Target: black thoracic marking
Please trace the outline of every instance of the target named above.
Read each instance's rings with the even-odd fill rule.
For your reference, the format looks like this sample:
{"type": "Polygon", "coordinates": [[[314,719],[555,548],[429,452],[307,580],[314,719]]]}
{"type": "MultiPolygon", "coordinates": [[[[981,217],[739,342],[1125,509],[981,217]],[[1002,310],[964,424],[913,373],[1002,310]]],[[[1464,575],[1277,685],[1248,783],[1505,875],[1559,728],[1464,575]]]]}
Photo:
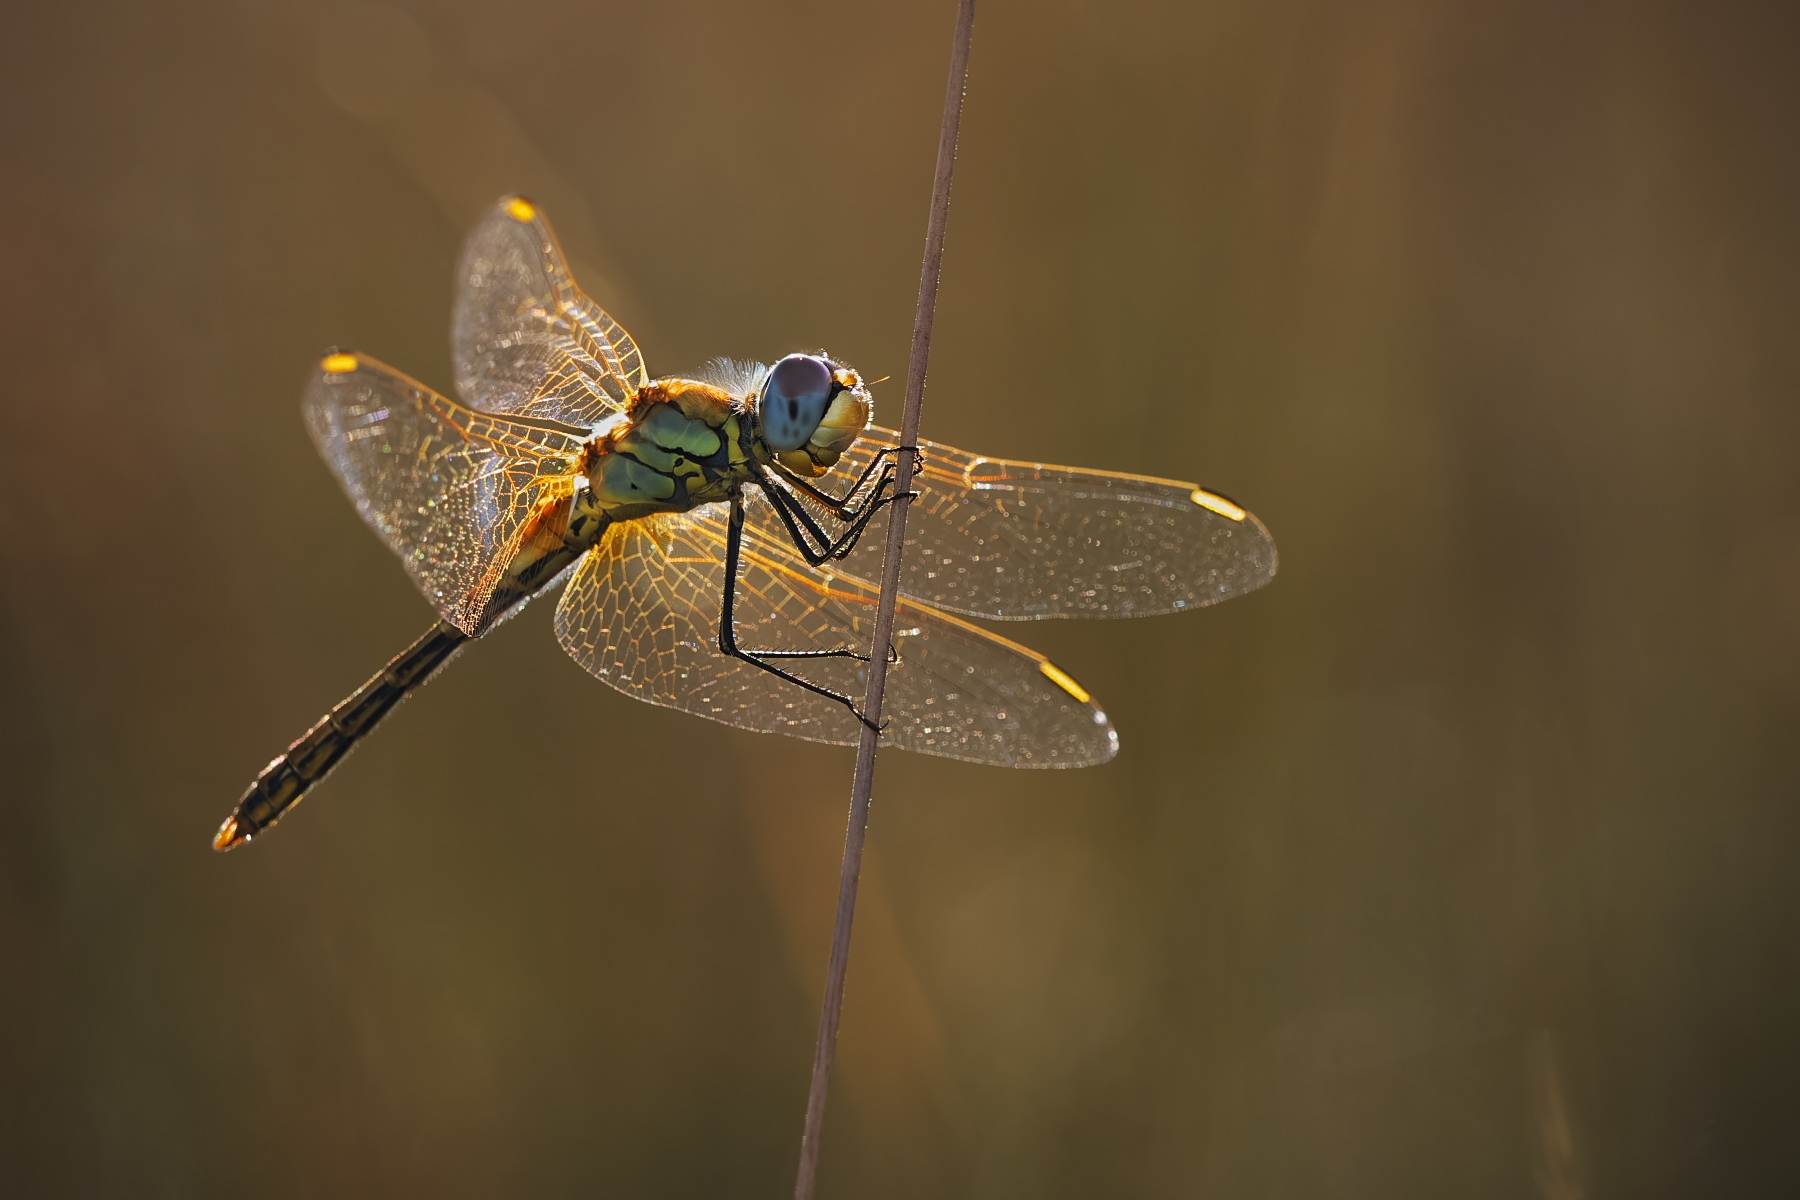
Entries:
{"type": "MultiPolygon", "coordinates": [[[[672,482],[676,493],[660,503],[687,503],[689,496],[686,474],[676,472],[684,460],[678,457],[674,461],[674,465],[668,472],[657,468],[625,450],[614,450],[617,454],[672,482]]],[[[706,470],[706,461],[699,461],[706,483],[715,483],[723,472],[713,473],[706,470]]],[[[642,491],[634,481],[631,485],[634,490],[642,491]]]]}

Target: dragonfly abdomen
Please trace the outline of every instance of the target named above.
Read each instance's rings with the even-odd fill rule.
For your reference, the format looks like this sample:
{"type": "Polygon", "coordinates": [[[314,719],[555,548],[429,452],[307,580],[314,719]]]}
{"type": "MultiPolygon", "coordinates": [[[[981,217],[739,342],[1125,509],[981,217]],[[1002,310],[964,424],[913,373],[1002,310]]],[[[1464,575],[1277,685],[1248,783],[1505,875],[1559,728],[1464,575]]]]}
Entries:
{"type": "Polygon", "coordinates": [[[220,829],[213,843],[215,850],[229,850],[272,826],[330,771],[400,703],[441,668],[470,639],[448,622],[440,622],[336,707],[259,774],[220,829]]]}

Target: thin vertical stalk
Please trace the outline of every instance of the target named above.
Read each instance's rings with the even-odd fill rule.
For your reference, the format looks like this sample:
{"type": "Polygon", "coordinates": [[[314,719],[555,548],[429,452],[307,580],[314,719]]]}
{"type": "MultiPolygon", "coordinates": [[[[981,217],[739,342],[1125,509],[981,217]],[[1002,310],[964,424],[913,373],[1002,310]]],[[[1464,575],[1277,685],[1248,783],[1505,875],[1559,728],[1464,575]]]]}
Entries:
{"type": "MultiPolygon", "coordinates": [[[[904,541],[918,433],[943,252],[945,227],[966,83],[975,0],[960,0],[945,102],[908,369],[895,491],[899,498],[892,506],[869,668],[864,710],[870,721],[880,723],[904,541]]],[[[824,1117],[841,1016],[853,921],[870,805],[878,735],[865,724],[859,742],[825,994],[814,1058],[795,1193],[796,1200],[813,1200],[824,1117]]]]}

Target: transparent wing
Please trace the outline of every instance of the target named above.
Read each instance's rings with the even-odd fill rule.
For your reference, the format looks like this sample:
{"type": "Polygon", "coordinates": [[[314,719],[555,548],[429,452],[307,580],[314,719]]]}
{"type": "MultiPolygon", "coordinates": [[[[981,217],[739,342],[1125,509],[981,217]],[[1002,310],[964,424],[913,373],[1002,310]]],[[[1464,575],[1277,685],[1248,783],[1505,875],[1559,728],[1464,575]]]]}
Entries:
{"type": "MultiPolygon", "coordinates": [[[[725,506],[713,505],[692,513],[617,524],[579,566],[555,613],[557,635],[564,648],[585,670],[633,697],[743,728],[838,744],[855,744],[862,727],[844,707],[719,652],[716,633],[724,584],[725,506]]],[[[1013,767],[1076,767],[1108,761],[1119,744],[1108,719],[1076,682],[1036,653],[922,605],[901,601],[885,699],[886,743],[922,753],[1013,767]]],[[[748,649],[868,649],[874,619],[876,593],[865,585],[811,571],[781,542],[747,532],[738,602],[738,642],[748,649]]],[[[849,659],[789,660],[799,674],[862,702],[866,665],[849,659]]]]}
{"type": "MultiPolygon", "coordinates": [[[[909,515],[901,593],[953,612],[999,619],[1134,617],[1180,611],[1215,603],[1254,590],[1273,578],[1278,563],[1274,541],[1260,521],[1237,505],[1190,483],[993,458],[923,441],[926,465],[914,484],[920,494],[909,515]]],[[[841,566],[841,572],[867,580],[879,579],[888,518],[880,516],[841,566]]],[[[859,473],[883,446],[898,445],[899,433],[873,425],[842,458],[839,475],[859,473]]],[[[780,526],[771,520],[762,531],[772,535],[780,526]]]]}
{"type": "Polygon", "coordinates": [[[647,379],[641,353],[629,334],[577,287],[551,227],[535,204],[514,196],[498,203],[468,236],[460,263],[453,319],[452,345],[458,392],[471,407],[492,413],[529,416],[588,429],[619,409],[647,379]]]}
{"type": "Polygon", "coordinates": [[[585,443],[578,434],[545,423],[473,412],[367,355],[334,352],[322,360],[304,392],[303,411],[312,439],[365,520],[397,554],[418,587],[444,618],[472,637],[483,632],[499,614],[488,610],[496,588],[523,541],[566,519],[585,443]]]}

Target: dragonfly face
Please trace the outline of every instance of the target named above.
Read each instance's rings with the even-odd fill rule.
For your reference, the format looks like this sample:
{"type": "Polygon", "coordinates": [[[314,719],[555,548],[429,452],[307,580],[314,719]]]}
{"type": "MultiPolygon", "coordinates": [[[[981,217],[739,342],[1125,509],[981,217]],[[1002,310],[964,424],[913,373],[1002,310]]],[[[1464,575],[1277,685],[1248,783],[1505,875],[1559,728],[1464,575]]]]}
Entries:
{"type": "Polygon", "coordinates": [[[856,372],[813,354],[792,354],[773,365],[759,393],[751,398],[761,440],[784,466],[813,478],[830,469],[867,426],[872,408],[856,372]]]}
{"type": "Polygon", "coordinates": [[[823,359],[807,354],[792,354],[777,362],[766,379],[758,408],[761,434],[771,449],[779,452],[796,450],[806,442],[817,428],[834,394],[833,366],[823,359]]]}
{"type": "MultiPolygon", "coordinates": [[[[634,339],[577,287],[551,228],[532,201],[507,198],[469,236],[460,267],[452,337],[459,403],[363,354],[334,350],[318,363],[302,402],[309,433],[363,518],[390,547],[440,617],[439,624],[329,714],[257,777],[214,842],[225,850],[268,828],[395,707],[466,644],[565,579],[554,621],[557,639],[581,667],[629,696],[747,729],[852,745],[863,725],[850,697],[862,692],[876,605],[884,525],[900,435],[868,423],[873,404],[857,372],[820,354],[791,354],[771,367],[717,362],[698,378],[651,378],[634,339]]],[[[882,728],[884,742],[923,753],[1011,767],[1077,767],[1110,760],[1119,744],[1107,715],[1068,671],[953,614],[1003,620],[1154,615],[1202,607],[1261,587],[1277,569],[1269,532],[1240,505],[1192,483],[994,458],[921,442],[901,577],[882,728]]]]}

